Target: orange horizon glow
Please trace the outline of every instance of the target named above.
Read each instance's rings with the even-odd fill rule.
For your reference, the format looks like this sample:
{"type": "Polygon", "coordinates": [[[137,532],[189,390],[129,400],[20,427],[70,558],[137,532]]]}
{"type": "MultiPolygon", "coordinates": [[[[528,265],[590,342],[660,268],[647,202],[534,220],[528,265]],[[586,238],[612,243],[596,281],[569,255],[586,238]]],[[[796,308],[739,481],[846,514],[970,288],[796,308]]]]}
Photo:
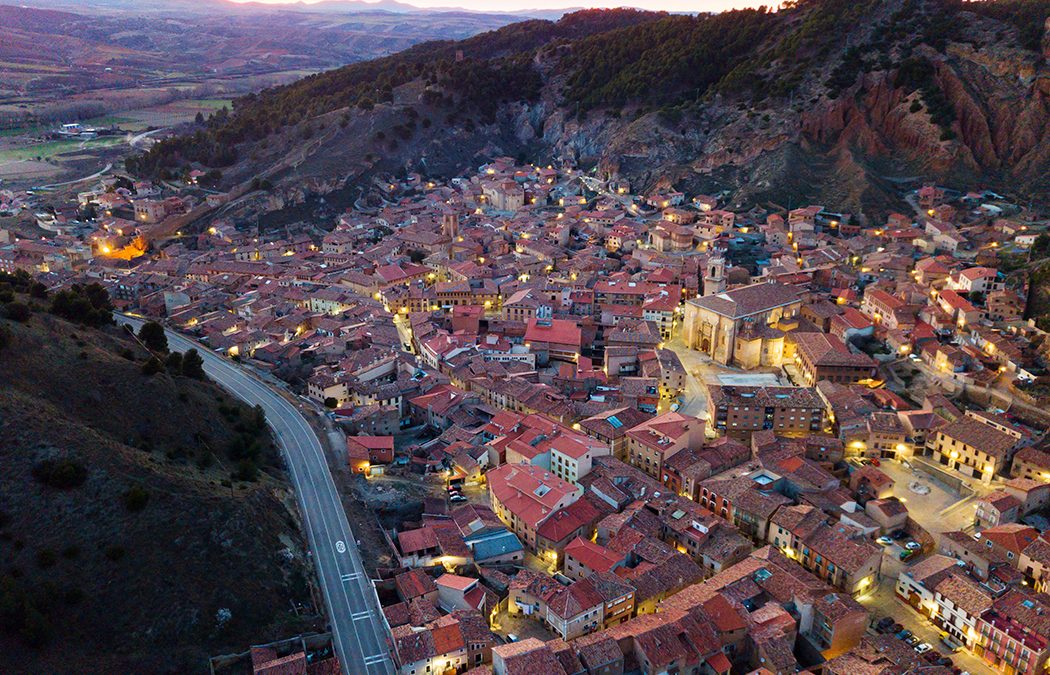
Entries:
{"type": "MultiPolygon", "coordinates": [[[[780,1],[742,0],[632,0],[628,2],[613,0],[590,0],[583,2],[575,0],[503,0],[499,3],[488,0],[397,0],[421,9],[466,10],[485,13],[527,12],[531,10],[547,12],[562,9],[601,8],[605,9],[625,7],[657,11],[682,12],[714,12],[765,5],[776,9],[780,1]]],[[[272,5],[313,5],[336,0],[227,0],[239,4],[250,2],[272,5]]],[[[380,0],[358,0],[363,5],[380,4],[380,0]]]]}

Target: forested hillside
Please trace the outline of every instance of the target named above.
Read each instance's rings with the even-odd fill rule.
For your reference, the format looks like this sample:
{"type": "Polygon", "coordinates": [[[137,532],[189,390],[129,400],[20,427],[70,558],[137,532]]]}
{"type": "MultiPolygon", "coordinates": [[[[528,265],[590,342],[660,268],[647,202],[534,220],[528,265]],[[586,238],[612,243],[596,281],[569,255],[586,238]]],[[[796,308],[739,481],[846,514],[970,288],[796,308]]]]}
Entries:
{"type": "MultiPolygon", "coordinates": [[[[163,173],[193,164],[235,167],[234,177],[246,177],[277,157],[270,146],[291,148],[291,138],[309,139],[323,129],[326,149],[341,153],[338,139],[349,135],[356,156],[368,158],[353,171],[411,166],[465,130],[471,137],[473,151],[524,155],[539,160],[560,156],[599,164],[604,171],[629,173],[646,182],[712,176],[747,199],[758,198],[751,185],[783,170],[790,155],[849,162],[848,175],[863,176],[887,159],[877,170],[1040,187],[1049,159],[1046,25],[1050,0],[802,0],[775,13],[763,8],[696,16],[675,16],[627,10],[577,12],[556,22],[527,21],[457,42],[428,42],[387,58],[356,64],[237,100],[232,113],[221,113],[183,137],[164,141],[127,166],[136,173],[163,173]]],[[[877,202],[869,180],[862,178],[833,188],[832,198],[855,204],[877,202]]],[[[453,154],[446,168],[475,158],[453,154]]],[[[295,162],[301,173],[310,171],[310,162],[295,162]]]]}

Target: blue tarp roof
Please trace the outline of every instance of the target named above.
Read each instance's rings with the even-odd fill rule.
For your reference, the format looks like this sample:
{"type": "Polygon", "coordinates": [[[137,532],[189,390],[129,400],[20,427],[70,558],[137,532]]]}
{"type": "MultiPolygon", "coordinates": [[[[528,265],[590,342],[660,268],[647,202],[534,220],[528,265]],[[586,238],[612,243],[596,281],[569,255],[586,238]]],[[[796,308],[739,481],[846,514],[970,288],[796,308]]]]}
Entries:
{"type": "Polygon", "coordinates": [[[516,536],[510,531],[504,530],[474,538],[468,538],[467,542],[473,550],[475,560],[479,561],[504,555],[522,550],[523,546],[516,536]]]}

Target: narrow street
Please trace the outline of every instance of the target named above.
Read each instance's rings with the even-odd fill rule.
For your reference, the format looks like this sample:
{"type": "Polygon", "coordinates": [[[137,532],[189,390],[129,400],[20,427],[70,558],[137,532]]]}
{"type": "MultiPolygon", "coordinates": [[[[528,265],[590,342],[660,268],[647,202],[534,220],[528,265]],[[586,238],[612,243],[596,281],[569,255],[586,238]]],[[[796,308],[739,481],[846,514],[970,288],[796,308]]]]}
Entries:
{"type": "MultiPolygon", "coordinates": [[[[894,591],[899,571],[909,566],[902,563],[893,554],[891,562],[889,552],[884,560],[882,578],[874,593],[859,598],[859,602],[870,611],[872,622],[889,615],[923,641],[929,644],[942,654],[951,658],[957,667],[973,675],[990,675],[995,672],[979,657],[964,649],[953,654],[940,640],[942,630],[897,597],[894,591]]],[[[895,546],[887,548],[894,550],[900,550],[895,546]]]]}

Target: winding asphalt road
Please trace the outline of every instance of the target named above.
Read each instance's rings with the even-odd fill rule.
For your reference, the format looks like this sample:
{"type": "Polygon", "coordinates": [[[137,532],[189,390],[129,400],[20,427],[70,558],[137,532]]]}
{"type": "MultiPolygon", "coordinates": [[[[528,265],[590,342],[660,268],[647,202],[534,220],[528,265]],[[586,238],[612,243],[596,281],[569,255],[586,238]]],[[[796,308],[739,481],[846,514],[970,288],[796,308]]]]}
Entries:
{"type": "MultiPolygon", "coordinates": [[[[290,474],[299,499],[319,580],[327,603],[335,647],[345,674],[383,675],[395,672],[388,646],[388,629],[372,585],[361,559],[356,542],[334,483],[319,439],[295,405],[239,366],[169,329],[166,336],[171,350],[183,352],[194,347],[203,357],[205,371],[210,378],[249,405],[261,406],[287,461],[290,474]]],[[[118,320],[131,325],[137,330],[143,322],[137,318],[117,316],[118,320]]]]}

